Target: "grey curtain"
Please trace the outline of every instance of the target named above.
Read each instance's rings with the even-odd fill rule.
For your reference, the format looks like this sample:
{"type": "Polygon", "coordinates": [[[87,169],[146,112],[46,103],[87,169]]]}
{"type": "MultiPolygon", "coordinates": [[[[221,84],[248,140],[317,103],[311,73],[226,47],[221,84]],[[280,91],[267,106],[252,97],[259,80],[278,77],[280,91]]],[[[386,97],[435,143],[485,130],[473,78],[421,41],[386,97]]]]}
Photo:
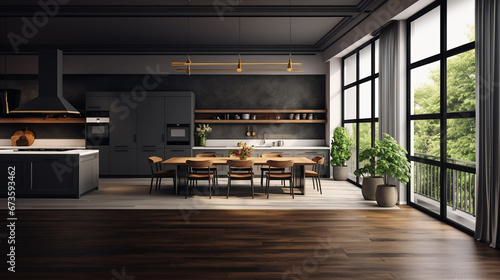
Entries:
{"type": "Polygon", "coordinates": [[[499,86],[500,78],[500,9],[498,1],[484,0],[476,0],[476,112],[476,139],[477,143],[476,154],[476,170],[477,208],[475,238],[480,241],[488,243],[494,248],[500,248],[499,224],[500,194],[500,98],[500,90],[499,86]]]}
{"type": "MultiPolygon", "coordinates": [[[[399,31],[397,22],[392,22],[380,31],[379,44],[379,139],[382,139],[384,132],[390,135],[401,144],[400,134],[398,129],[400,117],[400,96],[398,92],[398,79],[394,78],[398,76],[398,59],[399,55],[398,48],[398,33],[399,31]]],[[[389,178],[389,183],[397,186],[401,185],[393,178],[389,178]]],[[[400,190],[399,201],[404,201],[403,194],[400,190]]]]}
{"type": "Polygon", "coordinates": [[[398,81],[394,78],[398,76],[397,66],[398,60],[398,27],[395,21],[393,22],[380,31],[379,44],[379,139],[382,139],[383,133],[387,133],[399,141],[398,136],[397,124],[399,107],[397,101],[399,100],[398,91],[398,81]]]}

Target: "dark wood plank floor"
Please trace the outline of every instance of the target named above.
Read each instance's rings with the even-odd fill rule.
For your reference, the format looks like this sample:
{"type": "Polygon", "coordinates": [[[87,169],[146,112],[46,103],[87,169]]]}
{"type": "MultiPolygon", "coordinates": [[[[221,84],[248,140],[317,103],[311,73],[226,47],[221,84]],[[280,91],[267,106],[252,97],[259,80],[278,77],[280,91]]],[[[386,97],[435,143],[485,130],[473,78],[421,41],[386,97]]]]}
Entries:
{"type": "Polygon", "coordinates": [[[208,210],[182,212],[171,210],[130,210],[17,211],[16,240],[16,273],[6,272],[6,238],[1,239],[1,266],[0,279],[114,279],[118,280],[167,279],[498,279],[500,275],[500,252],[476,241],[471,237],[412,208],[403,206],[401,210],[208,210]]]}

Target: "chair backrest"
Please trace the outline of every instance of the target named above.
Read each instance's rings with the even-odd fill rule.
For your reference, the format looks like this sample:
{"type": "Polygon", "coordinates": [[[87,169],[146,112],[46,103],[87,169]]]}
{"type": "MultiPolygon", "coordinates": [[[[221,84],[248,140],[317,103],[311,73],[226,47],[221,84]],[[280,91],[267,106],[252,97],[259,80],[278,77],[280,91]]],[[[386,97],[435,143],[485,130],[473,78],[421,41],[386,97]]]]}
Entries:
{"type": "Polygon", "coordinates": [[[272,154],[262,154],[261,157],[264,158],[280,157],[284,157],[280,154],[274,153],[272,154]]]}
{"type": "Polygon", "coordinates": [[[316,156],[318,157],[315,157],[311,160],[317,163],[318,164],[323,165],[324,163],[324,158],[320,156],[316,156]]]}
{"type": "Polygon", "coordinates": [[[293,166],[293,164],[294,164],[292,160],[268,160],[267,163],[268,166],[271,167],[284,168],[293,166]]]}
{"type": "Polygon", "coordinates": [[[206,168],[210,167],[213,163],[213,161],[211,160],[186,160],[187,167],[188,166],[192,168],[206,168]]]}
{"type": "Polygon", "coordinates": [[[312,161],[316,162],[316,164],[317,165],[313,166],[313,171],[320,173],[319,172],[321,167],[324,163],[325,161],[323,157],[319,156],[312,158],[312,161]]]}
{"type": "Polygon", "coordinates": [[[196,157],[217,157],[217,155],[212,153],[209,153],[205,154],[197,154],[196,157]]]}
{"type": "Polygon", "coordinates": [[[150,165],[157,163],[162,161],[162,158],[156,156],[152,156],[148,158],[148,161],[150,165]]]}
{"type": "Polygon", "coordinates": [[[161,157],[153,156],[152,156],[148,158],[148,162],[150,165],[152,174],[161,170],[161,165],[159,164],[163,161],[161,157]]]}
{"type": "Polygon", "coordinates": [[[232,168],[251,168],[254,164],[255,163],[251,160],[228,160],[227,162],[229,167],[232,168]]]}

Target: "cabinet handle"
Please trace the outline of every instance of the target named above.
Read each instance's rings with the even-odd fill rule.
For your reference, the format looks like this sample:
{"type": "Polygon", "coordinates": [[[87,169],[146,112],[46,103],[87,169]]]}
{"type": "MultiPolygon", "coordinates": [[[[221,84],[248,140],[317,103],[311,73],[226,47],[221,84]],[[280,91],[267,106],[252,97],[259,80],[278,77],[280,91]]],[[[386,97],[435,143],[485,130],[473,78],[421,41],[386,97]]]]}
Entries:
{"type": "Polygon", "coordinates": [[[101,108],[100,106],[89,106],[88,108],[96,109],[101,108]]]}
{"type": "Polygon", "coordinates": [[[115,150],[115,152],[126,152],[130,150],[128,150],[115,150]]]}
{"type": "Polygon", "coordinates": [[[129,146],[123,145],[118,145],[114,147],[118,148],[126,148],[129,146]]]}
{"type": "Polygon", "coordinates": [[[316,152],[305,152],[303,153],[310,154],[316,154],[316,152]]]}
{"type": "Polygon", "coordinates": [[[186,150],[172,150],[172,152],[183,152],[186,150]]]}
{"type": "Polygon", "coordinates": [[[145,145],[142,147],[147,148],[154,148],[157,146],[153,145],[145,145]]]}
{"type": "Polygon", "coordinates": [[[158,150],[141,150],[144,152],[155,152],[158,150]]]}

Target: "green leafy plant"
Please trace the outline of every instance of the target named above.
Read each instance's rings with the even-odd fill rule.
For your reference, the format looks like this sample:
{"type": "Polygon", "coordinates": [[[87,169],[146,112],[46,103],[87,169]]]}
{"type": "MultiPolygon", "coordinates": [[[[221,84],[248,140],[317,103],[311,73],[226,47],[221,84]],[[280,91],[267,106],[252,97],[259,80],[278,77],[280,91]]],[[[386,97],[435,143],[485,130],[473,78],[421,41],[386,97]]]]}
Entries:
{"type": "Polygon", "coordinates": [[[364,150],[360,151],[358,159],[360,163],[364,163],[364,165],[354,171],[354,174],[359,177],[368,174],[373,177],[379,177],[383,176],[383,170],[377,164],[376,158],[380,151],[380,146],[379,141],[376,141],[373,147],[362,149],[364,150]]]}
{"type": "Polygon", "coordinates": [[[357,177],[365,173],[369,173],[373,175],[382,175],[384,180],[384,185],[388,186],[388,178],[396,178],[400,183],[407,184],[411,176],[410,169],[410,164],[407,158],[407,151],[402,146],[397,143],[397,141],[388,134],[384,134],[383,140],[376,141],[374,147],[363,150],[360,154],[360,161],[369,160],[369,163],[358,169],[354,172],[357,177]]]}
{"type": "Polygon", "coordinates": [[[351,157],[352,153],[350,147],[351,141],[350,141],[347,129],[343,127],[336,127],[334,131],[333,138],[331,142],[331,166],[345,166],[345,162],[351,157]]]}

